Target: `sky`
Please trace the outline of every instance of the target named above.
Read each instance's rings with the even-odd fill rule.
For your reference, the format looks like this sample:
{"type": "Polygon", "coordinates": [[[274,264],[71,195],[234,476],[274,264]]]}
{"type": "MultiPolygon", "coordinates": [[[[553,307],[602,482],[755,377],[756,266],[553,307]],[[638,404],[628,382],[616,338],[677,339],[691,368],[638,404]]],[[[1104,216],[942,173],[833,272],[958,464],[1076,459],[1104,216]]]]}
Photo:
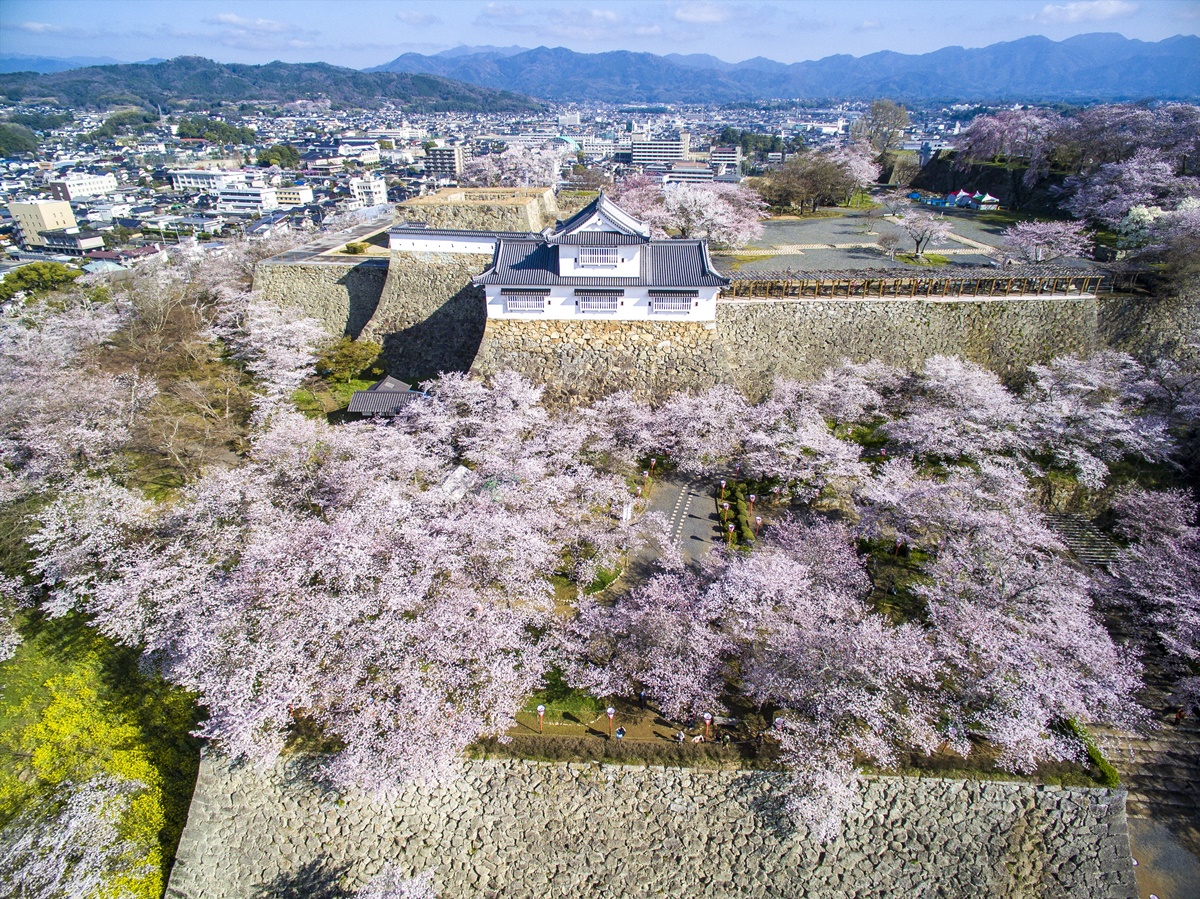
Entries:
{"type": "Polygon", "coordinates": [[[881,50],[920,54],[947,46],[977,47],[1039,33],[1055,40],[1090,32],[1112,32],[1152,42],[1177,34],[1196,34],[1200,24],[1200,0],[873,0],[492,0],[241,0],[0,0],[0,54],[109,57],[123,61],[196,54],[220,61],[246,63],[322,61],[357,68],[382,64],[405,52],[434,53],[460,45],[564,46],[582,52],[628,50],[658,53],[706,53],[734,63],[757,55],[787,63],[845,53],[858,56],[881,50]]]}

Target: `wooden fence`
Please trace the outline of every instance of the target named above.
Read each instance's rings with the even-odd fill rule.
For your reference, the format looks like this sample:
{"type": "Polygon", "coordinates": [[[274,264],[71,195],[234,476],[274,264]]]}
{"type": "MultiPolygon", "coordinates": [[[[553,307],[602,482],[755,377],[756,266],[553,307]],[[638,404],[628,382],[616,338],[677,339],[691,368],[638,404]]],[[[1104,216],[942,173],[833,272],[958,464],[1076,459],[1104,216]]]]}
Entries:
{"type": "Polygon", "coordinates": [[[731,283],[722,290],[721,299],[922,298],[989,298],[1055,296],[1091,296],[1104,292],[1145,290],[1143,272],[1054,271],[1042,272],[988,270],[939,274],[920,274],[895,271],[793,272],[736,272],[731,275],[731,283]]]}

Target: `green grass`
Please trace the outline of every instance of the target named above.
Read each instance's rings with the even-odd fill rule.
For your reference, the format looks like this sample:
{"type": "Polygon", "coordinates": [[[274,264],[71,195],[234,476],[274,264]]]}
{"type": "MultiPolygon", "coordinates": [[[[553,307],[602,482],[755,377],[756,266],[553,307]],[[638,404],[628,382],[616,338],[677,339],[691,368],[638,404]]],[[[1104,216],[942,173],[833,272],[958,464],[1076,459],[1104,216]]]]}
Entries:
{"type": "Polygon", "coordinates": [[[1068,719],[1064,724],[1064,729],[1084,745],[1088,758],[1096,773],[1095,777],[1103,785],[1110,788],[1117,788],[1120,784],[1119,773],[1104,757],[1088,731],[1074,719],[1068,719]]]}
{"type": "Polygon", "coordinates": [[[906,264],[921,267],[941,267],[949,264],[950,260],[948,257],[931,253],[926,253],[918,257],[912,254],[902,254],[898,253],[895,257],[896,260],[906,264]]]}
{"type": "Polygon", "coordinates": [[[732,256],[733,261],[730,266],[730,270],[737,271],[745,264],[751,263],[773,258],[773,254],[764,254],[745,253],[732,256]]]}
{"type": "Polygon", "coordinates": [[[345,409],[349,404],[351,398],[356,391],[366,390],[378,380],[352,379],[348,381],[329,381],[314,378],[308,387],[300,389],[293,394],[292,400],[297,409],[310,417],[322,417],[345,409]]]}
{"type": "Polygon", "coordinates": [[[551,669],[546,678],[546,687],[532,695],[525,704],[524,712],[535,713],[539,704],[544,705],[546,709],[545,716],[546,721],[572,721],[582,723],[589,723],[603,712],[605,705],[601,700],[581,690],[571,688],[567,683],[558,669],[551,669]]]}
{"type": "Polygon", "coordinates": [[[24,640],[13,657],[0,667],[0,825],[62,780],[81,780],[100,772],[129,776],[132,771],[157,782],[153,803],[161,807],[161,828],[157,834],[164,879],[168,872],[186,819],[199,762],[199,741],[189,735],[202,718],[192,695],[138,669],[138,650],[117,646],[89,627],[80,615],[49,621],[28,613],[19,621],[24,640]],[[52,753],[30,754],[38,746],[53,746],[52,753]]]}

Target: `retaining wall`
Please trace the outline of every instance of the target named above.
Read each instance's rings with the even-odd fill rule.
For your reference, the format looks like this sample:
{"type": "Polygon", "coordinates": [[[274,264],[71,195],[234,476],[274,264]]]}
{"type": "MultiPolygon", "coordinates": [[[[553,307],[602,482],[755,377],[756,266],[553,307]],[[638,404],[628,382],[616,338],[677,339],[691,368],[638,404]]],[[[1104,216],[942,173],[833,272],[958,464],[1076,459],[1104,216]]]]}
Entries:
{"type": "Polygon", "coordinates": [[[309,315],[323,322],[332,334],[338,336],[345,334],[357,337],[373,316],[389,271],[380,259],[351,263],[288,263],[262,262],[255,268],[254,289],[283,306],[299,306],[309,315]]]}
{"type": "Polygon", "coordinates": [[[487,320],[483,289],[470,286],[470,279],[491,264],[491,255],[439,253],[393,253],[390,258],[386,281],[373,316],[361,333],[364,338],[376,340],[382,343],[390,374],[410,382],[436,376],[440,371],[468,371],[477,355],[487,320]]]}
{"type": "Polygon", "coordinates": [[[1067,789],[1019,784],[885,778],[870,778],[840,837],[824,846],[780,814],[780,776],[749,772],[501,761],[469,762],[460,781],[434,788],[407,787],[387,799],[324,790],[308,778],[299,760],[264,771],[248,766],[232,769],[219,758],[205,756],[168,889],[170,899],[229,899],[342,895],[393,862],[407,875],[436,867],[434,883],[441,897],[592,897],[667,896],[838,899],[861,897],[945,897],[949,899],[1137,899],[1122,791],[1067,789]]]}

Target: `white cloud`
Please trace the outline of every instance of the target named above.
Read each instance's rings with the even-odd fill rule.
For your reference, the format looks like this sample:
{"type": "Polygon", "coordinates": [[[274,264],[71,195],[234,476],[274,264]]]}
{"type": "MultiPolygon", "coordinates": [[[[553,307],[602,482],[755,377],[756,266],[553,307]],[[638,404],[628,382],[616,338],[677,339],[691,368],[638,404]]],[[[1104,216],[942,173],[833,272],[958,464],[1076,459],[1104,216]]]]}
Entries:
{"type": "Polygon", "coordinates": [[[509,4],[490,2],[485,6],[476,19],[476,23],[493,24],[501,24],[509,20],[519,20],[527,16],[529,11],[522,7],[509,4]]]}
{"type": "Polygon", "coordinates": [[[1119,0],[1081,0],[1064,4],[1046,4],[1032,19],[1045,24],[1072,24],[1101,21],[1130,15],[1138,9],[1137,4],[1119,0]]]}
{"type": "Polygon", "coordinates": [[[57,24],[34,21],[26,21],[14,26],[19,30],[37,34],[58,33],[65,30],[62,26],[57,24]]]}
{"type": "Polygon", "coordinates": [[[732,17],[733,11],[724,5],[712,2],[690,2],[678,6],[674,12],[674,18],[678,21],[693,24],[715,24],[723,22],[732,17]]]}
{"type": "Polygon", "coordinates": [[[295,26],[274,20],[262,18],[250,19],[231,13],[222,13],[208,20],[215,24],[234,26],[236,29],[262,34],[282,34],[300,30],[295,26]]]}
{"type": "Polygon", "coordinates": [[[858,30],[872,30],[879,29],[881,25],[880,21],[876,19],[866,19],[858,26],[858,30]]]}
{"type": "Polygon", "coordinates": [[[440,23],[441,19],[429,13],[420,11],[410,10],[395,12],[395,18],[400,21],[409,25],[422,27],[440,23]]]}

